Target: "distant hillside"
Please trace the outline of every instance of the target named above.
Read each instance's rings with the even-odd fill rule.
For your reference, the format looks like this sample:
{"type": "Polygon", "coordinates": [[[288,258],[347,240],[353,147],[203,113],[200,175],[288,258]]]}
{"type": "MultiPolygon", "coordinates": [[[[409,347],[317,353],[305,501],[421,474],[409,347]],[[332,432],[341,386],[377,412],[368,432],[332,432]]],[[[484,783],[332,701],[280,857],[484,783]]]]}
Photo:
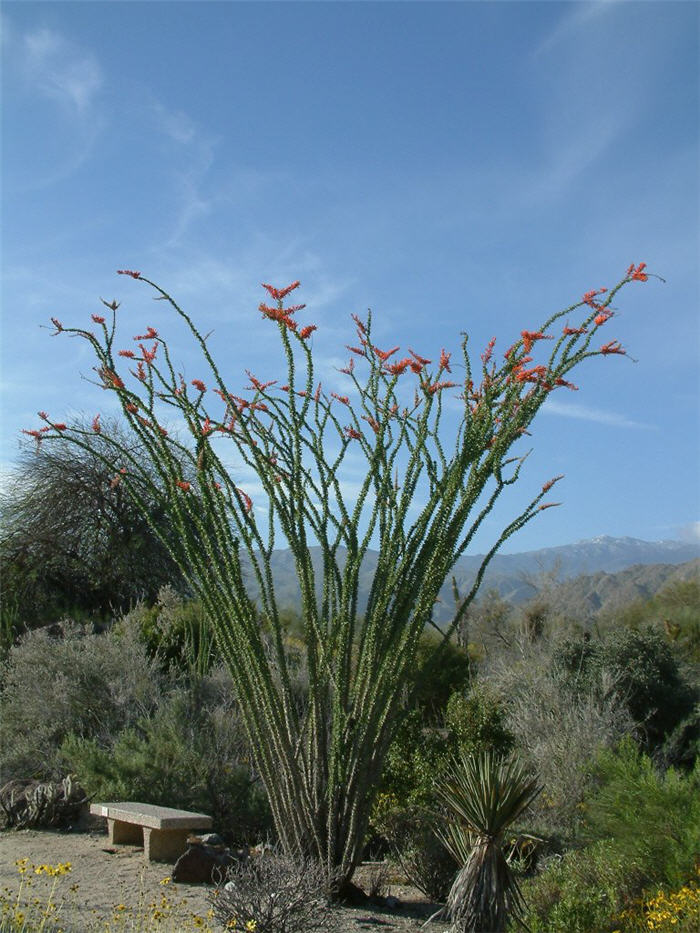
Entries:
{"type": "Polygon", "coordinates": [[[554,586],[547,594],[554,608],[575,618],[584,619],[600,612],[612,612],[640,600],[649,600],[672,582],[700,579],[700,558],[678,565],[668,564],[636,565],[613,574],[606,573],[602,571],[592,575],[581,575],[554,586]]]}
{"type": "MultiPolygon", "coordinates": [[[[489,566],[480,590],[496,589],[503,598],[516,604],[530,599],[545,582],[550,586],[557,580],[557,599],[565,600],[570,607],[579,606],[585,616],[617,600],[619,604],[652,595],[673,577],[674,573],[697,573],[700,545],[674,541],[647,542],[627,537],[619,538],[603,536],[569,545],[514,554],[496,555],[489,566]],[[678,568],[690,562],[690,569],[678,568]]],[[[288,549],[273,552],[272,569],[280,605],[298,608],[300,599],[293,557],[288,549]]],[[[483,555],[462,557],[454,571],[460,593],[466,594],[472,585],[483,555]]],[[[369,551],[360,574],[360,608],[365,606],[377,562],[378,553],[369,551]]],[[[435,622],[450,619],[454,606],[451,583],[449,580],[441,592],[441,602],[436,605],[435,622]]],[[[320,548],[311,548],[315,570],[320,571],[322,558],[320,548]]],[[[338,556],[342,564],[343,554],[340,550],[338,556]]]]}

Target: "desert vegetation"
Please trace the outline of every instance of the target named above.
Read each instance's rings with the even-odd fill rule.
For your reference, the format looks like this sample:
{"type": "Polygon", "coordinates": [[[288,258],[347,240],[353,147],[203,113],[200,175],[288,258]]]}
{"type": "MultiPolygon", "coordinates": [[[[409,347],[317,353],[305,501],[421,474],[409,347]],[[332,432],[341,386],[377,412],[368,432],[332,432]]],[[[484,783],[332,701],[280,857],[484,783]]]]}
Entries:
{"type": "MultiPolygon", "coordinates": [[[[138,350],[117,349],[118,303],[93,316],[98,332],[53,321],[55,330],[85,339],[96,355],[100,382],[121,405],[124,427],[95,420],[69,427],[41,412],[42,428],[28,430],[44,468],[30,465],[6,501],[4,657],[0,698],[0,765],[4,781],[76,779],[88,795],[157,802],[212,813],[218,829],[237,844],[271,838],[279,848],[276,873],[293,895],[298,874],[314,881],[319,905],[344,894],[362,856],[389,857],[426,896],[441,901],[454,931],[500,931],[525,923],[531,930],[629,930],[642,928],[662,902],[680,904],[675,929],[692,928],[692,895],[700,843],[697,670],[686,647],[695,639],[692,585],[655,598],[676,614],[661,620],[644,607],[593,626],[550,605],[545,594],[516,609],[477,589],[498,547],[547,508],[554,478],[502,529],[467,594],[456,592],[452,623],[436,627],[431,612],[441,587],[506,488],[517,483],[525,460],[517,445],[550,392],[573,387],[566,377],[584,358],[625,354],[619,343],[595,338],[613,316],[611,300],[627,283],[648,279],[643,264],[631,267],[616,288],[591,292],[532,331],[525,330],[497,363],[492,342],[483,352],[477,377],[463,339],[463,381],[451,382],[450,354],[442,350],[437,365],[413,352],[402,360],[372,343],[371,320],[355,319],[357,342],[345,371],[355,398],[323,393],[316,379],[309,341],[315,325],[299,326],[285,300],[299,283],[280,289],[264,286],[274,304],[259,307],[278,335],[288,374],[282,387],[251,375],[245,399],[232,392],[196,325],[165,291],[136,272],[123,273],[150,286],[187,328],[202,354],[202,377],[186,381],[174,368],[166,343],[152,326],[134,338],[138,350]],[[75,508],[53,513],[55,539],[62,540],[62,515],[76,534],[49,570],[33,494],[46,473],[54,478],[54,500],[75,508]],[[291,549],[301,596],[298,615],[279,602],[269,564],[281,540],[291,549]],[[265,505],[262,511],[226,468],[219,442],[228,443],[258,479],[265,505]],[[442,394],[460,388],[463,418],[449,446],[442,430],[442,394]],[[366,461],[366,474],[352,503],[339,480],[346,458],[357,453],[366,461]],[[366,607],[358,607],[359,568],[375,538],[380,555],[366,607]],[[179,438],[164,426],[168,410],[186,425],[189,438],[179,438]],[[310,544],[322,548],[321,571],[310,561],[310,544]],[[550,349],[541,364],[528,366],[542,344],[550,349]],[[120,357],[134,368],[119,374],[120,357]]],[[[265,868],[236,876],[215,911],[220,920],[287,929],[265,901],[265,868]]]]}

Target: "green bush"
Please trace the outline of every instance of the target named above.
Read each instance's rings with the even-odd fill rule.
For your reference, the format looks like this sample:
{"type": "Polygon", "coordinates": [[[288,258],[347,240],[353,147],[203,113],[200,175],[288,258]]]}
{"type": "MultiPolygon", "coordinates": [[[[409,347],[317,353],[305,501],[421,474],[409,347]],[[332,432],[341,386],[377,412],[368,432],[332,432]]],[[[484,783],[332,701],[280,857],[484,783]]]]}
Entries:
{"type": "Polygon", "coordinates": [[[621,743],[617,751],[600,753],[595,772],[598,788],[586,799],[585,824],[590,844],[584,848],[568,852],[560,861],[551,861],[546,870],[524,885],[524,893],[529,906],[526,922],[533,933],[602,933],[622,928],[621,914],[633,908],[644,890],[652,891],[661,886],[677,889],[694,876],[696,855],[700,852],[700,765],[688,776],[670,769],[664,775],[658,771],[649,757],[640,752],[630,738],[621,743]]]}
{"type": "Polygon", "coordinates": [[[611,933],[617,926],[617,918],[626,905],[642,891],[643,876],[637,864],[618,851],[613,842],[601,841],[580,850],[569,851],[561,860],[551,860],[546,869],[533,879],[522,882],[522,891],[527,907],[525,922],[532,933],[611,933]]]}
{"type": "Polygon", "coordinates": [[[429,897],[438,900],[443,899],[449,889],[458,866],[434,835],[434,813],[439,808],[434,789],[455,755],[490,750],[503,754],[511,750],[514,738],[505,725],[505,714],[495,695],[486,686],[477,684],[467,694],[455,693],[448,699],[440,727],[426,727],[422,710],[416,709],[407,715],[388,753],[379,793],[374,806],[371,828],[388,842],[392,855],[415,885],[429,897]]]}
{"type": "Polygon", "coordinates": [[[208,671],[215,657],[213,634],[208,624],[201,600],[183,598],[173,587],[168,585],[160,589],[155,603],[151,606],[141,602],[125,616],[120,624],[124,626],[134,626],[145,644],[150,656],[158,659],[164,671],[182,672],[200,676],[208,671]]]}
{"type": "Polygon", "coordinates": [[[697,697],[697,691],[684,677],[670,644],[662,634],[650,627],[639,631],[620,629],[607,633],[602,640],[583,638],[568,639],[563,642],[555,658],[568,672],[572,690],[590,690],[601,682],[605,674],[612,679],[618,693],[624,700],[631,716],[645,731],[645,747],[650,751],[661,745],[663,741],[693,710],[697,697]]]}
{"type": "Polygon", "coordinates": [[[96,795],[98,799],[133,799],[208,813],[213,816],[217,828],[239,843],[260,841],[270,829],[271,822],[264,791],[253,770],[248,742],[235,704],[231,697],[231,683],[223,669],[217,669],[198,683],[176,688],[161,700],[158,708],[151,716],[142,718],[107,743],[70,734],[63,743],[61,752],[67,768],[76,774],[88,793],[96,795]]]}
{"type": "Polygon", "coordinates": [[[618,852],[640,864],[649,883],[680,886],[692,876],[696,859],[700,852],[700,761],[689,775],[670,768],[662,774],[649,757],[640,752],[631,739],[622,742],[616,751],[605,751],[600,755],[596,769],[597,789],[587,800],[585,814],[587,835],[593,839],[613,838],[618,852]]]}
{"type": "Polygon", "coordinates": [[[103,634],[93,634],[86,628],[66,620],[58,626],[29,632],[10,649],[2,671],[2,689],[0,693],[0,772],[3,782],[15,778],[60,779],[64,773],[59,753],[60,742],[71,732],[81,737],[106,742],[155,708],[163,691],[162,678],[135,633],[128,628],[103,634]]]}

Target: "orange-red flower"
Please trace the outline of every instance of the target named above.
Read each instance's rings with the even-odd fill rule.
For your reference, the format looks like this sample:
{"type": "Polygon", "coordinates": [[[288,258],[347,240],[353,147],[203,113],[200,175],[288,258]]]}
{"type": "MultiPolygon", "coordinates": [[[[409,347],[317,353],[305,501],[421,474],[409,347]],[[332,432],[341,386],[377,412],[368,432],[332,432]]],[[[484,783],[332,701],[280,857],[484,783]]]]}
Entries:
{"type": "Polygon", "coordinates": [[[484,352],[481,356],[482,361],[484,365],[487,365],[491,358],[496,341],[494,336],[489,342],[484,352]]]}
{"type": "Polygon", "coordinates": [[[421,367],[428,365],[432,362],[430,359],[423,358],[417,354],[409,348],[409,352],[413,357],[415,361],[421,365],[421,367]]]}
{"type": "Polygon", "coordinates": [[[635,269],[634,263],[631,264],[627,271],[627,277],[633,280],[646,281],[648,280],[648,275],[644,270],[646,267],[646,263],[642,261],[635,269]]]}
{"type": "Polygon", "coordinates": [[[141,273],[137,271],[129,270],[117,270],[117,274],[130,276],[135,279],[140,279],[141,273]]]}
{"type": "Polygon", "coordinates": [[[451,354],[442,349],[440,355],[440,368],[445,370],[451,373],[451,369],[449,363],[451,354]]]}
{"type": "Polygon", "coordinates": [[[555,385],[557,386],[569,388],[569,389],[574,391],[578,391],[578,387],[575,385],[567,381],[562,378],[557,378],[555,381],[555,385]]]}
{"type": "Polygon", "coordinates": [[[302,340],[305,340],[309,338],[313,332],[317,329],[316,325],[311,324],[306,326],[299,331],[299,335],[302,340]]]}
{"type": "Polygon", "coordinates": [[[334,392],[331,392],[331,396],[346,405],[349,405],[349,398],[346,396],[342,396],[334,392]]]}
{"type": "Polygon", "coordinates": [[[619,341],[615,340],[601,346],[599,352],[604,355],[613,354],[626,355],[626,351],[621,346],[619,341]]]}
{"type": "Polygon", "coordinates": [[[575,328],[570,327],[568,324],[563,328],[563,335],[579,335],[587,333],[587,329],[585,327],[575,328]]]}
{"type": "Polygon", "coordinates": [[[349,426],[345,428],[345,432],[349,439],[362,439],[362,434],[353,427],[349,426]]]}
{"type": "Polygon", "coordinates": [[[184,491],[189,491],[192,485],[187,481],[181,480],[176,482],[176,486],[184,491]]]}
{"type": "Polygon", "coordinates": [[[399,346],[395,346],[395,347],[387,351],[383,351],[376,347],[373,348],[374,352],[381,361],[384,362],[395,353],[399,350],[399,346]]]}
{"type": "Polygon", "coordinates": [[[542,492],[543,494],[549,491],[553,486],[557,482],[563,477],[563,473],[557,476],[544,483],[542,487],[542,492]]]}
{"type": "Polygon", "coordinates": [[[98,324],[104,324],[105,322],[105,318],[101,316],[96,314],[92,314],[91,316],[93,321],[98,324]]]}
{"type": "Polygon", "coordinates": [[[276,288],[266,283],[261,283],[263,288],[265,288],[273,299],[279,301],[283,300],[285,296],[301,285],[300,281],[296,281],[291,284],[281,289],[276,288]]]}
{"type": "MultiPolygon", "coordinates": [[[[405,358],[401,360],[390,364],[385,364],[385,370],[392,375],[400,375],[414,362],[408,358],[405,358]]],[[[419,365],[418,363],[413,365],[419,365]]]]}
{"type": "Polygon", "coordinates": [[[94,418],[92,422],[92,430],[96,433],[101,433],[100,416],[98,413],[94,418]]]}
{"type": "Polygon", "coordinates": [[[594,319],[595,326],[599,326],[603,324],[613,317],[613,313],[608,311],[602,310],[594,319]]]}
{"type": "Polygon", "coordinates": [[[269,387],[276,384],[276,380],[272,380],[264,383],[257,379],[250,371],[246,370],[246,374],[247,374],[251,382],[251,386],[247,387],[249,389],[254,389],[258,391],[263,391],[269,387]]]}
{"type": "Polygon", "coordinates": [[[607,292],[607,288],[600,288],[602,289],[593,290],[589,291],[582,296],[582,302],[590,305],[594,307],[598,307],[594,300],[597,295],[603,294],[607,292]]]}
{"type": "Polygon", "coordinates": [[[546,339],[553,339],[553,335],[544,335],[541,331],[535,332],[531,332],[524,329],[521,334],[523,341],[524,350],[526,354],[530,352],[535,341],[546,339]]]}
{"type": "Polygon", "coordinates": [[[154,339],[158,337],[157,331],[151,326],[149,326],[145,334],[141,335],[137,335],[132,338],[136,342],[146,340],[154,339]]]}
{"type": "Polygon", "coordinates": [[[191,383],[198,391],[203,393],[206,392],[206,386],[202,380],[198,379],[192,379],[191,383]]]}
{"type": "Polygon", "coordinates": [[[245,510],[248,514],[251,510],[253,505],[252,500],[249,495],[242,490],[236,487],[236,492],[242,501],[244,505],[245,510]]]}
{"type": "Polygon", "coordinates": [[[135,354],[134,355],[134,351],[127,349],[123,350],[120,350],[118,354],[119,356],[129,358],[134,358],[135,354]]]}

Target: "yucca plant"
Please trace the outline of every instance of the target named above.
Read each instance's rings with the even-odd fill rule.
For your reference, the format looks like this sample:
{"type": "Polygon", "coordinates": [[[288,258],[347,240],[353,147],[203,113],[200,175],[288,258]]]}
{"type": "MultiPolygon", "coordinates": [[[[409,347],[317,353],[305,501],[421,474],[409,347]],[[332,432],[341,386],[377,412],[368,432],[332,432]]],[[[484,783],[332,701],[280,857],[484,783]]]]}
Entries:
{"type": "Polygon", "coordinates": [[[490,750],[470,755],[462,754],[455,759],[443,785],[437,788],[437,797],[446,809],[445,823],[438,833],[444,845],[462,867],[455,878],[446,903],[446,914],[453,924],[453,933],[503,933],[509,918],[521,921],[524,911],[524,902],[516,879],[506,859],[503,849],[504,832],[522,813],[542,789],[535,779],[515,757],[503,758],[490,750]]]}

